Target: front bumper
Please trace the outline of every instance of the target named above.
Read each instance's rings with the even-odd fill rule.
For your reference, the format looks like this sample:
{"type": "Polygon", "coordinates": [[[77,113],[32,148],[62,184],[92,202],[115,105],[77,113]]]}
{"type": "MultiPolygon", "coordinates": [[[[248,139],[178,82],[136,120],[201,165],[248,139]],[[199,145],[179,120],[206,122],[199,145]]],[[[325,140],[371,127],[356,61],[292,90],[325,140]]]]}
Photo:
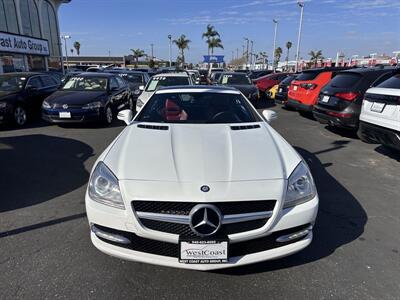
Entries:
{"type": "Polygon", "coordinates": [[[295,100],[289,98],[287,102],[286,101],[286,106],[293,108],[300,111],[311,112],[312,112],[313,108],[313,105],[307,105],[295,100]]]}
{"type": "Polygon", "coordinates": [[[371,124],[366,122],[360,121],[360,134],[368,139],[373,141],[395,149],[400,151],[400,132],[394,130],[371,124]]]}
{"type": "Polygon", "coordinates": [[[67,111],[71,113],[71,118],[60,118],[59,113],[62,112],[66,112],[66,110],[52,109],[42,109],[42,119],[50,123],[80,123],[93,122],[100,121],[104,115],[104,108],[99,108],[97,109],[70,109],[67,111]]]}
{"type": "Polygon", "coordinates": [[[178,262],[178,240],[169,238],[167,233],[154,236],[154,231],[137,228],[137,220],[132,220],[128,212],[103,205],[93,201],[86,194],[86,207],[88,219],[90,224],[128,237],[131,241],[130,245],[121,244],[108,241],[91,232],[91,239],[95,247],[106,254],[128,260],[179,268],[199,270],[210,270],[226,268],[244,265],[287,256],[303,249],[311,243],[313,234],[311,230],[304,236],[288,243],[276,243],[277,237],[302,230],[313,225],[318,211],[318,196],[307,202],[294,207],[278,211],[276,220],[271,228],[255,236],[243,234],[241,239],[230,239],[230,246],[233,252],[227,264],[183,264],[178,262]]]}

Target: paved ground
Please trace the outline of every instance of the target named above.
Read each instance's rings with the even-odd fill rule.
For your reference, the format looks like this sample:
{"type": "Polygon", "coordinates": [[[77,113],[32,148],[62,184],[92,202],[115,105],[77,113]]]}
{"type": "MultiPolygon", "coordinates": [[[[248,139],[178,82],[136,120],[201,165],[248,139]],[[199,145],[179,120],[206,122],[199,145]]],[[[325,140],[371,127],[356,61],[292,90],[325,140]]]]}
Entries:
{"type": "Polygon", "coordinates": [[[0,130],[0,299],[118,299],[138,297],[143,298],[198,298],[327,299],[398,299],[400,294],[400,218],[400,156],[386,151],[381,146],[364,144],[351,135],[331,132],[316,122],[275,106],[280,118],[272,125],[309,161],[316,180],[321,200],[314,241],[306,250],[288,258],[237,269],[205,273],[173,269],[123,261],[102,254],[91,245],[84,206],[84,193],[90,170],[96,158],[123,128],[120,122],[111,128],[63,128],[37,123],[24,130],[0,130]]]}

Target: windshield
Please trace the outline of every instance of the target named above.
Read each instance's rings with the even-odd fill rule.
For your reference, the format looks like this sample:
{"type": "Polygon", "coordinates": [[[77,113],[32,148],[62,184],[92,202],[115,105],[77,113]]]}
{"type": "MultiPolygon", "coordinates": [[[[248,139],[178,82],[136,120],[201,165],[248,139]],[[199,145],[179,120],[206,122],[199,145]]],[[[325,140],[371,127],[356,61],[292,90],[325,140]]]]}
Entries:
{"type": "Polygon", "coordinates": [[[143,83],[143,76],[140,74],[133,74],[125,73],[121,73],[118,75],[127,81],[131,83],[136,83],[140,84],[143,83]]]}
{"type": "Polygon", "coordinates": [[[301,74],[297,76],[296,81],[301,81],[312,80],[316,78],[316,76],[320,73],[316,72],[302,72],[301,74]]]}
{"type": "Polygon", "coordinates": [[[220,83],[226,85],[233,85],[237,84],[238,85],[250,85],[251,83],[250,79],[244,74],[223,74],[221,80],[220,78],[220,83]]]}
{"type": "Polygon", "coordinates": [[[177,93],[155,94],[144,107],[135,121],[140,121],[162,123],[198,123],[203,124],[226,123],[238,123],[257,122],[261,120],[248,103],[240,94],[232,94],[214,93],[211,92],[207,93],[177,93]]]}
{"type": "Polygon", "coordinates": [[[19,91],[23,88],[26,81],[26,77],[16,76],[2,75],[4,76],[0,76],[0,91],[13,92],[19,91]]]}
{"type": "Polygon", "coordinates": [[[62,89],[63,90],[87,91],[106,91],[107,87],[107,78],[101,77],[71,77],[65,84],[62,89]]]}
{"type": "Polygon", "coordinates": [[[151,92],[157,90],[159,87],[164,86],[170,86],[185,85],[189,85],[189,82],[188,77],[178,76],[175,77],[171,76],[157,76],[152,78],[146,88],[146,92],[147,91],[151,92]]]}
{"type": "Polygon", "coordinates": [[[345,72],[344,73],[340,73],[338,74],[330,81],[329,86],[336,88],[349,88],[354,86],[362,77],[363,76],[357,73],[345,72]]]}
{"type": "Polygon", "coordinates": [[[400,89],[400,74],[398,74],[391,77],[377,86],[377,87],[382,88],[387,88],[400,89]]]}
{"type": "Polygon", "coordinates": [[[296,79],[296,76],[293,76],[289,75],[289,76],[282,80],[280,84],[283,85],[289,85],[292,81],[296,79]]]}

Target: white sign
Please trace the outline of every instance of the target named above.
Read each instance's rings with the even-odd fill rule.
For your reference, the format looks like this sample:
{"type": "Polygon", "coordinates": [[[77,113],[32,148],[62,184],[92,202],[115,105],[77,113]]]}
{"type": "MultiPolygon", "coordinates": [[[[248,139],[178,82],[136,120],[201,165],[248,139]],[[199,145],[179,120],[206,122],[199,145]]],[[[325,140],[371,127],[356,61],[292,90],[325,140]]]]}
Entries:
{"type": "Polygon", "coordinates": [[[228,241],[206,241],[180,241],[180,257],[179,261],[182,263],[202,264],[217,263],[224,263],[228,262],[228,241]]]}
{"type": "Polygon", "coordinates": [[[40,39],[24,36],[16,35],[0,32],[0,51],[26,54],[39,55],[43,55],[47,56],[50,54],[49,51],[48,41],[40,39]]]}

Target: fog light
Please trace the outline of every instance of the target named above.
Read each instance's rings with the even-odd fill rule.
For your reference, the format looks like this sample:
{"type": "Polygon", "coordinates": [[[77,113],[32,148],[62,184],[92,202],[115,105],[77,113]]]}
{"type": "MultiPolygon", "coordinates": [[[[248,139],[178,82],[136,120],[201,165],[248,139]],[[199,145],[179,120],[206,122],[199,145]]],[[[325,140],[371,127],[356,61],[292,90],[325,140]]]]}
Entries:
{"type": "Polygon", "coordinates": [[[91,227],[91,231],[98,237],[101,238],[114,242],[122,244],[130,244],[131,242],[130,240],[120,235],[107,232],[98,228],[94,225],[92,223],[91,227]]]}
{"type": "Polygon", "coordinates": [[[282,236],[277,238],[276,241],[282,243],[288,242],[293,240],[298,239],[307,235],[312,231],[312,226],[310,226],[305,229],[291,234],[285,235],[282,236]]]}

